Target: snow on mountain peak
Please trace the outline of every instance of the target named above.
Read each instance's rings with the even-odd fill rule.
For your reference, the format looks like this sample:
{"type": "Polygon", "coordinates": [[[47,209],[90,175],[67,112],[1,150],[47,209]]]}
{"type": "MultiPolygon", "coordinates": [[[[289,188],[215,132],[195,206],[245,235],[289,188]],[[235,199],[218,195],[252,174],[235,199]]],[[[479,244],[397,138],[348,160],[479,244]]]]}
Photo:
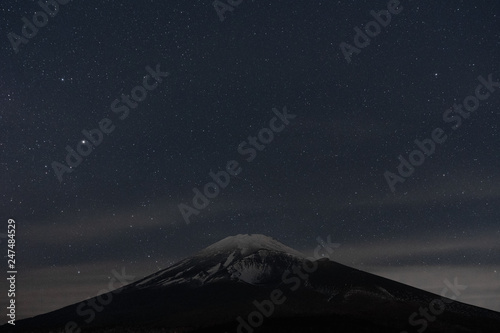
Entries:
{"type": "Polygon", "coordinates": [[[294,256],[303,257],[305,256],[303,254],[277,241],[270,237],[260,234],[237,234],[239,235],[227,237],[215,243],[201,251],[200,255],[214,254],[218,253],[238,251],[244,256],[262,250],[266,250],[278,252],[283,252],[294,256]]]}
{"type": "Polygon", "coordinates": [[[175,285],[180,284],[190,284],[199,285],[224,280],[237,280],[252,284],[257,284],[276,279],[276,275],[280,277],[283,271],[292,264],[305,259],[305,255],[267,236],[259,234],[241,234],[225,238],[209,246],[195,255],[185,259],[164,270],[158,272],[135,283],[137,287],[142,288],[175,285]]]}

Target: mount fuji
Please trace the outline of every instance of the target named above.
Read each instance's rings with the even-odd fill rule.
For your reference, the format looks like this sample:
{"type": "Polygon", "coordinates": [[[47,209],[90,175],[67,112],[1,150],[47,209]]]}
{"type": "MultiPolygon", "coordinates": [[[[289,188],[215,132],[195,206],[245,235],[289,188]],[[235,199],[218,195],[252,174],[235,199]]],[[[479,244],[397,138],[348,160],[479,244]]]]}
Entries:
{"type": "MultiPolygon", "coordinates": [[[[111,300],[92,314],[82,312],[80,302],[52,312],[16,322],[15,329],[10,325],[0,327],[1,332],[220,332],[252,333],[257,332],[392,332],[399,333],[476,332],[500,332],[500,313],[465,304],[337,263],[324,258],[315,260],[269,237],[262,235],[239,235],[228,237],[165,269],[111,292],[106,299],[111,300]]],[[[84,302],[98,303],[99,296],[84,302]]],[[[451,285],[447,296],[454,298],[451,285]]]]}

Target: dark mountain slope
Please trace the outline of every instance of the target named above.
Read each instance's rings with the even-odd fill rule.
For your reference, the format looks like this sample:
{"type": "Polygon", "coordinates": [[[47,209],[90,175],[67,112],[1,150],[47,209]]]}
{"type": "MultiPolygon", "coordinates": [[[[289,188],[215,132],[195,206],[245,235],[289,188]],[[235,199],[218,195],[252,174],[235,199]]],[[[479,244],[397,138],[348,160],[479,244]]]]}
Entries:
{"type": "MultiPolygon", "coordinates": [[[[464,304],[324,259],[313,262],[308,260],[300,253],[268,237],[260,235],[240,235],[229,237],[174,265],[124,287],[101,299],[110,299],[109,303],[98,308],[93,314],[81,312],[82,303],[74,304],[50,313],[16,322],[15,332],[48,332],[64,328],[68,322],[74,322],[75,328],[66,332],[128,332],[170,332],[196,331],[203,332],[317,332],[417,332],[425,328],[425,332],[500,332],[500,314],[495,312],[464,304]],[[413,326],[408,320],[416,312],[412,320],[413,326]]],[[[14,332],[11,325],[3,326],[0,330],[4,332],[14,332]]],[[[446,296],[454,296],[451,290],[446,296]]],[[[99,302],[94,297],[90,302],[99,302]]]]}

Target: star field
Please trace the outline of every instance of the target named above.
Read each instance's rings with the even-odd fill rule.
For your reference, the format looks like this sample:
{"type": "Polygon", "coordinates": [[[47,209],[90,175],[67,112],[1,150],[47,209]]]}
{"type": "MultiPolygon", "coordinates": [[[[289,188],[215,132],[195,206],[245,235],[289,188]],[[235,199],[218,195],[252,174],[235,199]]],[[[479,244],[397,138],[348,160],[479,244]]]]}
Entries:
{"type": "Polygon", "coordinates": [[[336,257],[338,262],[432,291],[439,290],[443,280],[457,278],[469,286],[461,301],[500,311],[499,243],[500,231],[499,87],[489,95],[455,132],[443,119],[443,113],[475,92],[479,75],[500,82],[499,3],[492,1],[437,3],[433,1],[401,1],[402,10],[348,63],[339,46],[342,42],[354,45],[355,29],[374,19],[369,11],[386,9],[388,2],[294,1],[244,1],[220,18],[211,1],[70,1],[59,8],[27,43],[19,43],[17,54],[7,36],[10,32],[22,36],[23,17],[30,19],[40,8],[36,1],[5,0],[0,5],[0,134],[1,206],[0,233],[7,229],[7,218],[16,219],[20,299],[19,318],[44,313],[94,295],[109,280],[112,269],[123,269],[141,279],[227,236],[244,233],[262,233],[302,252],[312,251],[318,235],[341,244],[336,257]],[[397,172],[399,154],[407,157],[416,147],[414,141],[429,138],[436,127],[444,129],[449,138],[392,192],[384,176],[385,171],[397,172]],[[193,205],[193,190],[213,181],[208,173],[224,170],[230,160],[237,160],[243,171],[231,177],[228,185],[186,224],[178,204],[193,205]],[[238,150],[240,144],[270,125],[274,108],[282,112],[284,107],[295,116],[262,150],[256,148],[256,158],[249,163],[238,150]],[[59,180],[52,166],[54,161],[66,165],[67,148],[92,144],[81,132],[99,128],[102,119],[109,119],[115,130],[102,136],[102,142],[59,180]],[[111,106],[115,100],[130,111],[124,120],[111,106]],[[147,96],[137,103],[134,87],[146,87],[147,96]],[[170,74],[156,80],[148,69],[159,70],[170,74]],[[158,85],[149,91],[144,82],[158,85]]]}

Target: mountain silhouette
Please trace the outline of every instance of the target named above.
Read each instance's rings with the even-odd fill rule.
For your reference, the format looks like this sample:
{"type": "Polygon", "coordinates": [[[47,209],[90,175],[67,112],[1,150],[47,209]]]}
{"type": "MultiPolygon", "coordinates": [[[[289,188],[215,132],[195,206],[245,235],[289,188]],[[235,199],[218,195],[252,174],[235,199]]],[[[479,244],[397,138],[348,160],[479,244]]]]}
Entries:
{"type": "Polygon", "coordinates": [[[315,260],[265,235],[238,235],[228,237],[165,269],[109,293],[35,317],[17,321],[15,327],[8,324],[0,327],[0,332],[234,332],[241,333],[264,332],[408,332],[443,332],[500,332],[500,313],[465,304],[452,299],[461,288],[457,281],[448,281],[446,297],[434,294],[340,264],[325,258],[315,260]]]}

